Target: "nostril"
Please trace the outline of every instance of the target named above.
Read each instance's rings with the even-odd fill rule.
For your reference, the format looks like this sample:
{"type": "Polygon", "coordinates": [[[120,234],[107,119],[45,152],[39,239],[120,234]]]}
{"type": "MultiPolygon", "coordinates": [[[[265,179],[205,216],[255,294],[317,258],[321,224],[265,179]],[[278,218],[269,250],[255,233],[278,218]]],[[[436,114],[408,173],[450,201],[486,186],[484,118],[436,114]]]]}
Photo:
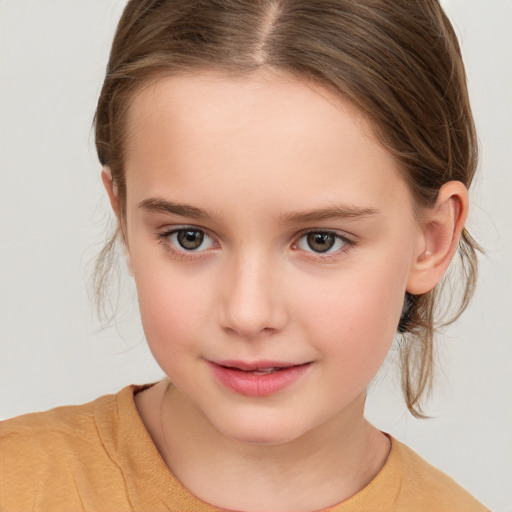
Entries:
{"type": "Polygon", "coordinates": [[[227,326],[224,328],[229,334],[250,340],[256,337],[263,335],[267,336],[272,334],[278,330],[272,327],[252,328],[239,326],[237,327],[227,326]]]}

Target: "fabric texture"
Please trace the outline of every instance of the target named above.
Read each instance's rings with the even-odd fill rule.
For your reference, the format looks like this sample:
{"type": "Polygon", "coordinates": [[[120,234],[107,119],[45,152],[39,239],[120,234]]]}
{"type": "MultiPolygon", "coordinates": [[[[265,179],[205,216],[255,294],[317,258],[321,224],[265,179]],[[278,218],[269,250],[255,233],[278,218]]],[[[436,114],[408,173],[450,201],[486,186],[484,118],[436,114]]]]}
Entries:
{"type": "MultiPolygon", "coordinates": [[[[126,512],[130,511],[147,512],[209,512],[223,510],[204,503],[185,489],[171,473],[160,456],[139,415],[134,402],[134,393],[149,386],[128,386],[115,395],[107,395],[85,405],[60,407],[46,412],[24,415],[0,423],[0,511],[5,512],[126,512]]],[[[450,478],[427,463],[405,445],[392,438],[392,447],[388,460],[381,471],[367,486],[354,496],[340,504],[324,509],[333,512],[482,512],[487,510],[450,478]]]]}

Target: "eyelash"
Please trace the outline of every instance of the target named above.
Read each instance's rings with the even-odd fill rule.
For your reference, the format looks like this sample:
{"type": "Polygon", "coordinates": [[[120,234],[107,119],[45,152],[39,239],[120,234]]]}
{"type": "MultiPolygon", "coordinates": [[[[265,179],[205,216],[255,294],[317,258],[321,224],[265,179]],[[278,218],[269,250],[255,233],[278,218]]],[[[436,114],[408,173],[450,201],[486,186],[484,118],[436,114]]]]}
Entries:
{"type": "MultiPolygon", "coordinates": [[[[326,261],[338,259],[350,250],[357,242],[333,230],[327,230],[318,229],[314,230],[309,230],[301,232],[296,240],[291,246],[292,250],[302,251],[306,258],[313,259],[317,261],[326,261]],[[299,242],[310,234],[333,235],[337,241],[343,243],[342,247],[333,252],[316,252],[313,250],[309,251],[298,248],[299,242]]],[[[213,245],[220,246],[215,240],[213,236],[209,235],[207,231],[201,228],[194,226],[185,226],[176,227],[157,233],[157,238],[159,242],[164,248],[175,256],[185,260],[204,257],[209,253],[210,249],[198,250],[186,250],[185,248],[179,249],[170,239],[172,236],[185,231],[198,232],[203,234],[212,239],[213,245]]]]}
{"type": "Polygon", "coordinates": [[[305,257],[317,261],[327,262],[339,259],[349,251],[356,245],[355,241],[335,231],[326,229],[310,229],[299,234],[297,241],[292,244],[292,249],[302,251],[305,257]],[[310,234],[331,235],[335,237],[336,241],[343,243],[342,247],[332,252],[321,252],[302,250],[298,247],[299,242],[310,234]]]}
{"type": "Polygon", "coordinates": [[[198,258],[206,256],[209,251],[208,249],[204,250],[191,250],[187,251],[185,248],[179,249],[176,246],[171,240],[171,236],[185,231],[198,232],[202,233],[212,239],[213,243],[218,246],[219,244],[213,240],[215,238],[208,234],[208,232],[195,226],[179,226],[157,233],[157,238],[159,242],[166,250],[170,252],[176,257],[184,260],[188,260],[192,258],[198,258]]]}

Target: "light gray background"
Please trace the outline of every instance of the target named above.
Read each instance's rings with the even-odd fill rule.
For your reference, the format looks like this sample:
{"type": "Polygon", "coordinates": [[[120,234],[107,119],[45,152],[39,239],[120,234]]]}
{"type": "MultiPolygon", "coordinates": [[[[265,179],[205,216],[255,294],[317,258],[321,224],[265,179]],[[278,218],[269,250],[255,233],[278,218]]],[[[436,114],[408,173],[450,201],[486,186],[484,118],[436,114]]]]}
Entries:
{"type": "MultiPolygon", "coordinates": [[[[124,2],[115,0],[0,0],[0,287],[0,418],[61,405],[84,402],[127,385],[157,380],[163,375],[146,348],[135,310],[131,285],[126,283],[127,305],[114,328],[100,330],[87,290],[92,262],[104,238],[109,211],[99,180],[100,168],[94,153],[91,123],[114,29],[124,2]]],[[[512,326],[512,171],[512,0],[448,0],[443,2],[459,34],[468,70],[470,91],[482,148],[480,174],[472,194],[473,204],[469,226],[488,253],[482,260],[479,288],[472,304],[461,320],[439,339],[441,368],[437,389],[427,411],[435,418],[419,422],[406,414],[397,386],[394,365],[388,363],[371,390],[367,415],[376,425],[404,441],[435,465],[444,470],[496,512],[512,512],[512,326]]]]}

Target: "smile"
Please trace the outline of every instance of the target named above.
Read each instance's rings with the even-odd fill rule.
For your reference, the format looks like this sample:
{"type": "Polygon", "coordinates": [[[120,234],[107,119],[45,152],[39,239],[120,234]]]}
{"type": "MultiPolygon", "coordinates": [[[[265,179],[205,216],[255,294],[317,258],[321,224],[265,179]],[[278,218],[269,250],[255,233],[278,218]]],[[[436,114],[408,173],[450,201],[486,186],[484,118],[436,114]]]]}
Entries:
{"type": "Polygon", "coordinates": [[[276,371],[280,371],[284,368],[274,367],[270,367],[272,368],[265,368],[253,370],[240,370],[243,371],[249,372],[255,375],[265,375],[276,372],[276,371]]]}
{"type": "Polygon", "coordinates": [[[215,379],[224,387],[236,393],[253,397],[262,397],[269,396],[284,390],[301,378],[308,370],[312,363],[311,362],[298,364],[288,363],[279,363],[263,361],[252,363],[246,363],[238,361],[208,361],[215,379]]]}

